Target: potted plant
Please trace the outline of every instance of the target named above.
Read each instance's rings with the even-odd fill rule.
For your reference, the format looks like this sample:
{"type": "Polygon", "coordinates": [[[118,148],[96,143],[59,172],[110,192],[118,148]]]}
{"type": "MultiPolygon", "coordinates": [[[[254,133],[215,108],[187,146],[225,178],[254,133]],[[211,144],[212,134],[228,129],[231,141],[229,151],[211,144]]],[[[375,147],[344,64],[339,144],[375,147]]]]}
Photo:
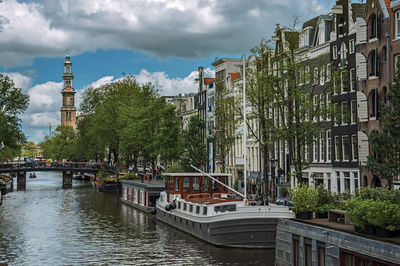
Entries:
{"type": "Polygon", "coordinates": [[[396,235],[400,229],[400,206],[391,202],[387,200],[384,201],[378,200],[372,202],[369,207],[370,207],[368,214],[367,213],[368,222],[372,225],[376,227],[376,235],[380,237],[391,237],[396,235]]]}
{"type": "Polygon", "coordinates": [[[294,205],[294,210],[298,219],[310,220],[312,217],[312,213],[315,209],[317,204],[318,198],[318,193],[315,189],[304,184],[294,188],[291,192],[291,199],[294,205]]]}
{"type": "Polygon", "coordinates": [[[346,207],[346,215],[348,215],[349,219],[353,222],[355,231],[358,232],[362,232],[366,230],[366,226],[368,225],[367,215],[369,210],[369,205],[374,201],[370,199],[364,200],[358,197],[351,200],[347,202],[346,207]]]}

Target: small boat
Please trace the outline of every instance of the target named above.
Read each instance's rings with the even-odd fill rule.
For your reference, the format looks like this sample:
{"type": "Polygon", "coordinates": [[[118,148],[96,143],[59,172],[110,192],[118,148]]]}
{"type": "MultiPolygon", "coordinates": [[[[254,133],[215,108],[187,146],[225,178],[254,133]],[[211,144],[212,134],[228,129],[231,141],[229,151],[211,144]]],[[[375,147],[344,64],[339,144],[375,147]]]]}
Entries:
{"type": "Polygon", "coordinates": [[[166,190],[161,193],[156,205],[156,215],[157,219],[210,243],[215,245],[242,248],[275,248],[276,228],[279,219],[288,219],[295,218],[294,213],[286,206],[272,204],[264,205],[260,203],[246,201],[229,192],[231,190],[238,194],[240,194],[227,186],[230,174],[183,173],[164,173],[166,190]]]}
{"type": "Polygon", "coordinates": [[[36,174],[34,173],[30,173],[29,178],[36,178],[36,174]]]}

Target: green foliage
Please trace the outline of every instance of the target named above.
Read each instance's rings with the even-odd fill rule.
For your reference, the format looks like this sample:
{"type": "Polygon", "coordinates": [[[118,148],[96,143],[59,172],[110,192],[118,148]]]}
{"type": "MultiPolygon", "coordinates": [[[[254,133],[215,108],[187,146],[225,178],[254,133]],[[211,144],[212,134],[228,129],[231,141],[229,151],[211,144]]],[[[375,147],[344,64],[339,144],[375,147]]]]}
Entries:
{"type": "Polygon", "coordinates": [[[283,187],[280,189],[281,197],[285,197],[284,198],[288,195],[289,191],[286,187],[283,187]]]}
{"type": "Polygon", "coordinates": [[[28,141],[22,146],[21,157],[26,157],[33,158],[38,155],[37,146],[34,142],[30,141],[28,141]]]}
{"type": "Polygon", "coordinates": [[[7,75],[0,74],[0,145],[5,144],[0,150],[0,160],[2,160],[15,157],[21,153],[21,146],[26,140],[21,128],[21,120],[18,115],[24,112],[28,106],[29,102],[29,95],[22,93],[21,88],[16,88],[14,82],[7,75]]]}
{"type": "Polygon", "coordinates": [[[368,222],[371,224],[379,227],[385,229],[392,231],[399,230],[400,228],[400,204],[394,204],[389,201],[383,201],[377,200],[369,202],[367,217],[368,222]]]}
{"type": "Polygon", "coordinates": [[[124,175],[120,177],[120,180],[141,180],[141,176],[137,175],[133,173],[128,173],[124,174],[124,175]]]}
{"type": "Polygon", "coordinates": [[[167,168],[166,169],[164,172],[167,173],[184,173],[185,171],[183,167],[179,164],[175,164],[171,165],[167,168]]]}
{"type": "Polygon", "coordinates": [[[80,156],[86,160],[95,158],[99,160],[105,157],[110,159],[112,155],[116,164],[120,164],[121,158],[128,165],[137,165],[139,157],[151,163],[154,171],[157,158],[168,164],[179,158],[181,154],[180,131],[181,127],[179,118],[175,114],[175,106],[168,104],[160,96],[151,83],[139,85],[134,76],[129,75],[118,81],[106,84],[97,88],[89,88],[85,90],[81,107],[81,113],[78,119],[78,144],[81,149],[80,156]]]}
{"type": "Polygon", "coordinates": [[[318,197],[317,206],[320,206],[328,204],[333,205],[336,203],[335,197],[333,196],[331,192],[321,187],[319,187],[316,189],[318,193],[318,197]]]}
{"type": "Polygon", "coordinates": [[[45,137],[44,141],[39,144],[42,150],[42,153],[45,158],[50,159],[59,160],[66,159],[75,161],[79,160],[78,155],[77,136],[75,130],[70,126],[58,126],[55,131],[54,134],[51,138],[45,137]]]}
{"type": "Polygon", "coordinates": [[[391,231],[400,230],[400,191],[390,190],[387,188],[377,188],[373,189],[367,188],[362,188],[360,191],[358,196],[347,202],[346,211],[351,221],[357,226],[363,228],[368,223],[391,231]]]}
{"type": "Polygon", "coordinates": [[[374,201],[370,199],[366,200],[364,200],[359,198],[355,198],[347,202],[346,211],[346,213],[351,221],[352,221],[354,225],[363,229],[365,228],[365,226],[368,222],[367,216],[369,211],[369,205],[374,201]]]}
{"type": "Polygon", "coordinates": [[[187,127],[183,134],[184,152],[181,160],[183,169],[187,172],[192,172],[196,171],[190,165],[200,168],[205,165],[208,161],[208,155],[206,147],[204,143],[204,138],[203,133],[206,128],[206,122],[197,115],[191,117],[187,127]]]}
{"type": "Polygon", "coordinates": [[[304,184],[301,185],[291,190],[291,199],[294,205],[294,210],[296,213],[300,212],[313,211],[316,209],[318,200],[318,191],[314,188],[308,186],[304,184]]]}
{"type": "Polygon", "coordinates": [[[332,204],[326,203],[327,204],[323,204],[316,207],[315,212],[321,213],[325,213],[330,209],[338,209],[336,204],[332,204]]]}

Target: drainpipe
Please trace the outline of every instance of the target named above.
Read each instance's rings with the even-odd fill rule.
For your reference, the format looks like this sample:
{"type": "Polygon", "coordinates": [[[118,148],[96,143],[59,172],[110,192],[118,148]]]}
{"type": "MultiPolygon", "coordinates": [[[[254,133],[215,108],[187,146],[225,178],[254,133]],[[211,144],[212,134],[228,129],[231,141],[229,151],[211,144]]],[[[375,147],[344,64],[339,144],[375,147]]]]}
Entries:
{"type": "MultiPolygon", "coordinates": [[[[391,76],[390,57],[390,49],[391,51],[390,42],[390,36],[389,32],[386,32],[386,45],[387,49],[386,49],[387,67],[387,80],[388,86],[391,82],[390,78],[391,76]]],[[[389,85],[387,88],[387,91],[389,91],[389,85]]]]}

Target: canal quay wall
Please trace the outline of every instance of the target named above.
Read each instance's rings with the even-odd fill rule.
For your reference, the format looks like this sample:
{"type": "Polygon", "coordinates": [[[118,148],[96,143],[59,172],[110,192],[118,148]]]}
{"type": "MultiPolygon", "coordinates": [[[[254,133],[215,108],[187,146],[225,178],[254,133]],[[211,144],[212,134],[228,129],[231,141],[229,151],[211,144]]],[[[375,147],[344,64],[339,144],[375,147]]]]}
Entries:
{"type": "Polygon", "coordinates": [[[284,265],[327,265],[327,266],[346,265],[346,261],[358,261],[365,260],[386,265],[400,265],[400,245],[395,243],[391,243],[337,230],[323,227],[295,220],[282,220],[278,222],[276,235],[275,262],[277,266],[284,265]],[[322,264],[321,259],[326,263],[322,264]]]}

